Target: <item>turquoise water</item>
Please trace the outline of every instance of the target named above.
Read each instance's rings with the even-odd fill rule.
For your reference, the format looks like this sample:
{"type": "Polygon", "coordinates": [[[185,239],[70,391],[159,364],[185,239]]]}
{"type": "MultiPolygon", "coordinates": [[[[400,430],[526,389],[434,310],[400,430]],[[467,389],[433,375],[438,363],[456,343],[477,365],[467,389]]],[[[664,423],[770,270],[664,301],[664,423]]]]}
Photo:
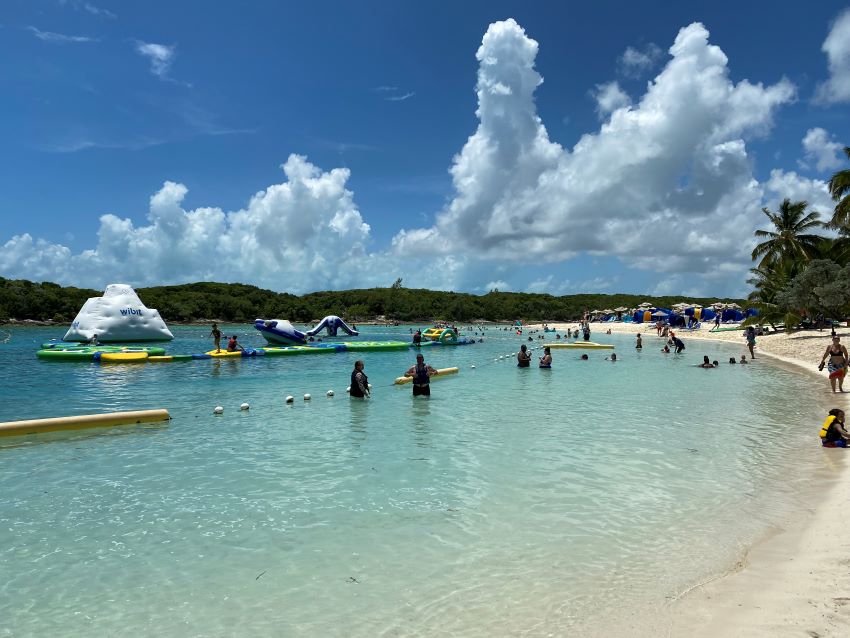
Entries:
{"type": "MultiPolygon", "coordinates": [[[[620,362],[604,361],[608,351],[590,351],[587,363],[574,351],[555,350],[553,370],[517,369],[513,360],[494,361],[527,341],[491,327],[480,345],[424,350],[433,367],[459,366],[461,374],[434,382],[432,398],[412,400],[410,387],[391,384],[414,360],[408,351],[130,365],[37,361],[34,350],[58,331],[14,328],[10,342],[2,345],[0,421],[116,410],[168,407],[174,419],[167,425],[64,435],[52,441],[0,438],[0,635],[314,636],[597,635],[659,624],[671,596],[734,561],[744,547],[793,509],[808,473],[788,468],[816,466],[823,457],[815,438],[824,408],[805,377],[763,362],[704,371],[693,366],[706,354],[723,362],[743,351],[720,343],[689,341],[685,356],[662,355],[652,335],[638,354],[632,336],[594,334],[594,340],[616,344],[620,362]],[[353,401],[345,393],[354,359],[365,359],[374,399],[353,401]],[[211,414],[216,404],[226,408],[223,417],[211,414]]],[[[209,350],[208,327],[177,327],[170,352],[209,350]]],[[[408,328],[365,328],[360,339],[409,339],[408,328]]],[[[250,326],[229,326],[246,346],[263,345],[250,326]]]]}

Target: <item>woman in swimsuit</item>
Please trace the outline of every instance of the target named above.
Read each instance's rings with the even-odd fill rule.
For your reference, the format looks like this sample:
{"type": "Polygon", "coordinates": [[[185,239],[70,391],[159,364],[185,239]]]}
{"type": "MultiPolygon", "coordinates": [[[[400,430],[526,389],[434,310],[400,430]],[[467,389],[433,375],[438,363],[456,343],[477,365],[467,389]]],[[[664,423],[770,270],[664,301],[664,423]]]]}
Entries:
{"type": "Polygon", "coordinates": [[[846,348],[840,342],[840,337],[834,336],[831,344],[826,350],[819,365],[819,371],[823,369],[827,356],[829,356],[828,371],[829,369],[829,378],[833,393],[836,392],[836,382],[838,383],[838,392],[843,392],[843,379],[846,373],[846,369],[848,360],[848,353],[846,348]]]}
{"type": "Polygon", "coordinates": [[[551,368],[552,360],[551,352],[549,347],[544,347],[544,356],[540,358],[539,363],[539,368],[551,368]]]}

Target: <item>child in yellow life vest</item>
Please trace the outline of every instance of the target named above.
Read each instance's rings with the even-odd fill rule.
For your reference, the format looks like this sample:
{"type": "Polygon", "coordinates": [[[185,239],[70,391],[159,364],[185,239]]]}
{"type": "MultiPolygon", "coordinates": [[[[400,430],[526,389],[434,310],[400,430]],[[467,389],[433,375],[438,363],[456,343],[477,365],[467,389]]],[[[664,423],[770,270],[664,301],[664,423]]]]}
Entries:
{"type": "Polygon", "coordinates": [[[819,435],[822,441],[823,447],[848,447],[848,441],[850,441],[850,434],[846,431],[844,423],[845,413],[841,410],[836,408],[829,411],[828,415],[821,428],[819,435]]]}

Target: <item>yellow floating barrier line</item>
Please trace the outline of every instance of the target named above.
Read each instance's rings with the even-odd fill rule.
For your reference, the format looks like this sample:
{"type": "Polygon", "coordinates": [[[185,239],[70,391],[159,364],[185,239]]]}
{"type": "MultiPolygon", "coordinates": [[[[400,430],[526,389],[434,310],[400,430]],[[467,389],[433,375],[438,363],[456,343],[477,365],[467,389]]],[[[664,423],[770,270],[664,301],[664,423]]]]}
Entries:
{"type": "Polygon", "coordinates": [[[28,420],[0,423],[0,436],[19,436],[49,432],[66,431],[102,427],[110,427],[167,421],[171,418],[167,409],[145,410],[121,412],[28,420]]]}
{"type": "MultiPolygon", "coordinates": [[[[432,382],[445,376],[457,374],[459,371],[458,367],[451,367],[449,368],[437,369],[437,375],[433,375],[429,378],[432,382]]],[[[401,385],[412,382],[413,377],[402,376],[395,379],[394,384],[401,385]]]]}
{"type": "Polygon", "coordinates": [[[548,343],[538,345],[540,345],[554,349],[614,349],[614,344],[602,344],[591,342],[558,343],[548,343]]]}
{"type": "Polygon", "coordinates": [[[124,363],[145,362],[149,357],[148,352],[105,352],[100,355],[99,361],[103,362],[124,363]]]}

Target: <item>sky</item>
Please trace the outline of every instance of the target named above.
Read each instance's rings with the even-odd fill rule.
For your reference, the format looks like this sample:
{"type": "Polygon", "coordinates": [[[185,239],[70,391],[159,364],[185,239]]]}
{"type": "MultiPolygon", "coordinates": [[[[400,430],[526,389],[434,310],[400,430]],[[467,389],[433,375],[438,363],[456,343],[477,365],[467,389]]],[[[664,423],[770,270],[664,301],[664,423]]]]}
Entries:
{"type": "Polygon", "coordinates": [[[324,3],[70,0],[1,0],[0,10],[0,276],[98,288],[117,282],[140,286],[206,281],[239,282],[299,294],[319,290],[388,286],[401,276],[404,286],[470,292],[623,293],[717,297],[745,297],[755,229],[768,227],[762,207],[774,210],[784,198],[805,200],[826,219],[833,208],[824,184],[835,171],[849,167],[842,148],[850,145],[850,5],[845,2],[589,2],[527,3],[470,0],[462,3],[329,2],[324,3]]]}

